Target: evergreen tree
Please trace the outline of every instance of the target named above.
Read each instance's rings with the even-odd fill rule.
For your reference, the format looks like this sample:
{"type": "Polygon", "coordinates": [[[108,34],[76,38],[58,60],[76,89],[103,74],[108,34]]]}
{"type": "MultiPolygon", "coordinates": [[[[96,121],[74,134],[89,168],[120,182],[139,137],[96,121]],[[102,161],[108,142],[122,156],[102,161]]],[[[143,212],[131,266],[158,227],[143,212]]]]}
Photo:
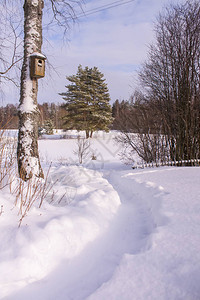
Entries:
{"type": "Polygon", "coordinates": [[[112,122],[112,110],[110,104],[109,105],[110,98],[107,85],[105,82],[104,75],[99,71],[97,67],[90,68],[86,66],[84,70],[80,64],[76,75],[68,76],[67,78],[71,83],[66,86],[67,90],[68,91],[60,94],[66,102],[65,106],[66,112],[64,119],[66,129],[85,130],[86,134],[86,138],[91,137],[93,132],[98,130],[102,130],[109,131],[109,126],[112,122]]]}
{"type": "Polygon", "coordinates": [[[54,126],[53,121],[51,119],[47,119],[44,124],[44,129],[46,134],[48,135],[52,135],[53,134],[53,130],[54,126]]]}

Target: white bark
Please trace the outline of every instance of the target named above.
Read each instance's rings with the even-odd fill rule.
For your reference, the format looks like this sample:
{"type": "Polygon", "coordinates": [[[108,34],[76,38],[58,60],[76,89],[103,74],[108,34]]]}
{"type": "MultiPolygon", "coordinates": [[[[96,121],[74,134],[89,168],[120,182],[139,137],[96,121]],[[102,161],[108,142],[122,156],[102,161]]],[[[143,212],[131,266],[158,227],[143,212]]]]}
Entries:
{"type": "Polygon", "coordinates": [[[22,179],[27,180],[31,178],[32,176],[43,177],[43,173],[40,165],[38,149],[38,116],[37,99],[38,83],[36,78],[30,78],[30,70],[29,65],[30,61],[30,57],[33,52],[37,52],[41,53],[42,39],[42,18],[43,0],[25,0],[24,3],[24,58],[21,76],[21,90],[20,95],[19,118],[20,122],[19,123],[18,148],[17,152],[18,156],[18,162],[19,174],[22,179]]]}

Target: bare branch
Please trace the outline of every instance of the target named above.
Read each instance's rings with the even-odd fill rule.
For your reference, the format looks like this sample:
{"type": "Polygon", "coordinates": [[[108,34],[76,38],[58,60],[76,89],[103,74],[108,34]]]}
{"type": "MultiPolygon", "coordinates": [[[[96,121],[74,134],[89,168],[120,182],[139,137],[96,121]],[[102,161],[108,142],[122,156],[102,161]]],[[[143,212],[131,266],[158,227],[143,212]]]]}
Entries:
{"type": "Polygon", "coordinates": [[[82,10],[82,8],[81,4],[82,0],[78,1],[79,0],[64,0],[60,1],[54,0],[49,0],[51,7],[47,7],[47,11],[49,12],[51,10],[53,14],[53,16],[49,22],[48,25],[54,25],[54,21],[59,27],[62,27],[64,31],[64,35],[66,35],[67,30],[69,29],[70,25],[69,25],[71,21],[75,22],[77,20],[76,13],[76,9],[82,10]]]}
{"type": "MultiPolygon", "coordinates": [[[[19,59],[11,63],[9,67],[4,71],[2,72],[0,72],[0,75],[4,75],[9,72],[10,69],[24,58],[22,57],[20,58],[19,59]]],[[[14,56],[12,60],[13,61],[14,60],[14,56]]]]}
{"type": "Polygon", "coordinates": [[[0,21],[0,91],[2,94],[2,84],[6,81],[11,81],[14,85],[19,86],[19,75],[18,71],[21,67],[21,62],[23,54],[22,49],[22,18],[19,14],[19,10],[17,4],[18,1],[15,2],[7,0],[3,0],[0,6],[0,9],[2,9],[2,13],[0,21]]]}

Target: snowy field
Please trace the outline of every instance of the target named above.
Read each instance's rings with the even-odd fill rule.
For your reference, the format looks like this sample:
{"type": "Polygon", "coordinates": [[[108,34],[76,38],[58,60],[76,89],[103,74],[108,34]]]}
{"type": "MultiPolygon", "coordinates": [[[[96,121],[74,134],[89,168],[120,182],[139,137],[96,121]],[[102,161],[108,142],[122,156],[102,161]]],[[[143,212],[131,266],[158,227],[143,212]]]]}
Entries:
{"type": "Polygon", "coordinates": [[[67,139],[60,139],[59,131],[53,138],[39,139],[39,147],[43,168],[47,172],[49,163],[53,163],[47,180],[52,184],[52,189],[39,210],[36,202],[18,229],[19,218],[18,207],[14,205],[15,199],[9,192],[9,186],[0,191],[0,299],[15,300],[130,300],[200,300],[200,167],[170,167],[150,168],[133,170],[130,166],[123,165],[119,159],[120,148],[113,141],[114,132],[95,135],[91,142],[90,151],[82,167],[78,163],[78,157],[74,152],[77,146],[76,132],[71,132],[67,139]],[[97,160],[90,160],[93,155],[97,160]]]}

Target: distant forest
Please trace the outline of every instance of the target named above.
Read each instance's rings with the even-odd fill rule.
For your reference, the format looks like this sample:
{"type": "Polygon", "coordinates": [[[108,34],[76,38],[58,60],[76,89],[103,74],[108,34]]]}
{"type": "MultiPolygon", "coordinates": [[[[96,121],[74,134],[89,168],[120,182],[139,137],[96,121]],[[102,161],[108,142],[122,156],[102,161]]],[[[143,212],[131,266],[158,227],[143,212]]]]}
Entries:
{"type": "MultiPolygon", "coordinates": [[[[47,120],[51,120],[53,122],[54,128],[60,129],[64,128],[63,127],[62,117],[66,114],[66,110],[61,106],[63,105],[57,105],[53,103],[45,103],[41,104],[37,104],[40,112],[39,127],[43,126],[47,120]]],[[[0,124],[1,128],[10,129],[18,129],[18,110],[17,105],[9,104],[4,107],[0,107],[0,124]]]]}
{"type": "MultiPolygon", "coordinates": [[[[47,103],[46,102],[42,104],[38,104],[38,107],[40,112],[39,127],[43,127],[46,122],[50,120],[51,120],[55,129],[64,129],[64,122],[63,117],[67,114],[66,110],[63,106],[63,104],[47,103]]],[[[9,129],[18,129],[18,109],[17,105],[9,104],[5,106],[0,107],[0,128],[9,129]]],[[[120,116],[125,114],[125,111],[129,105],[128,106],[129,101],[124,101],[120,102],[117,100],[113,103],[112,110],[112,115],[114,119],[113,123],[109,129],[118,130],[120,129],[119,122],[120,116]]]]}

